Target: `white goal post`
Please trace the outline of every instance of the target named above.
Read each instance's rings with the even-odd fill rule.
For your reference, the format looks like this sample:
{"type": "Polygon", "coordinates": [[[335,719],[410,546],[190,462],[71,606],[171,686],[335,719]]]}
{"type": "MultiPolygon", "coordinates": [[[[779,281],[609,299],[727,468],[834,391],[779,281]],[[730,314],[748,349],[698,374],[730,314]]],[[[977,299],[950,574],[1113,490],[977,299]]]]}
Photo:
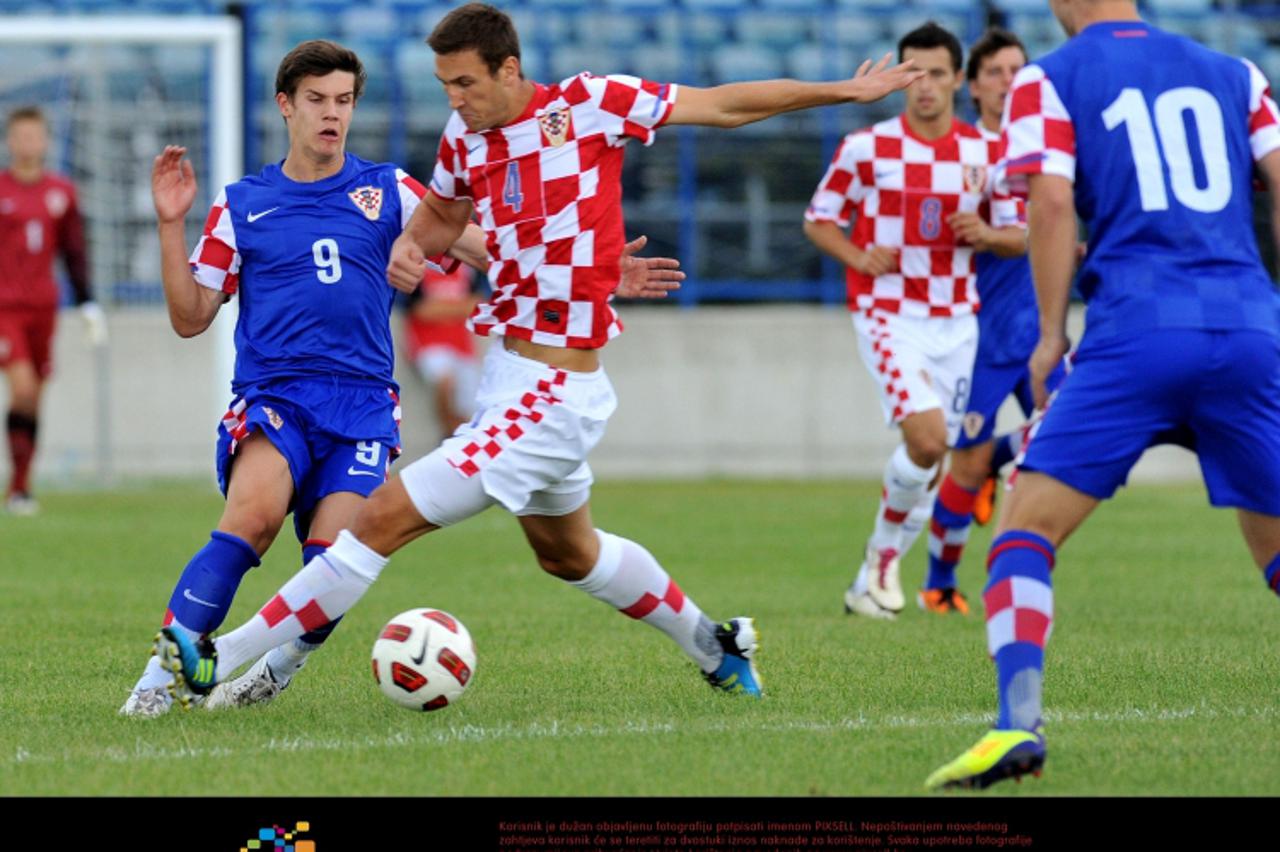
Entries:
{"type": "MultiPolygon", "coordinates": [[[[207,94],[202,96],[203,129],[200,136],[205,162],[194,161],[202,191],[188,219],[188,235],[195,221],[203,222],[203,199],[211,200],[223,186],[242,178],[244,125],[241,21],[231,16],[100,15],[33,16],[0,14],[0,57],[8,55],[4,70],[9,76],[35,73],[22,64],[24,53],[46,52],[69,57],[79,50],[104,51],[181,51],[187,47],[198,55],[207,94]]],[[[101,220],[132,215],[130,225],[138,234],[139,218],[148,214],[150,159],[160,151],[132,150],[116,142],[136,162],[104,161],[104,168],[130,173],[105,201],[97,198],[98,231],[115,235],[101,220]]],[[[215,362],[210,365],[209,422],[222,412],[229,397],[234,361],[233,331],[237,312],[234,300],[223,309],[211,330],[215,362]]],[[[110,478],[113,434],[106,352],[96,359],[94,383],[98,475],[103,480],[110,478]]],[[[124,106],[110,100],[89,109],[115,111],[112,127],[128,123],[142,124],[151,119],[142,97],[124,106]]],[[[108,288],[126,276],[99,276],[103,264],[92,264],[99,299],[108,298],[108,288]]],[[[91,77],[109,77],[121,73],[120,67],[106,63],[89,69],[70,69],[91,77]]],[[[113,81],[94,78],[85,89],[121,86],[121,77],[113,81]]],[[[82,200],[91,233],[95,230],[95,208],[82,200]]],[[[181,140],[159,137],[154,140],[160,145],[181,140]]],[[[44,101],[43,105],[57,112],[61,105],[44,101]]],[[[154,243],[154,236],[143,233],[140,239],[154,243]]],[[[106,147],[106,139],[89,141],[106,147]]],[[[148,269],[159,270],[153,258],[148,269]]]]}

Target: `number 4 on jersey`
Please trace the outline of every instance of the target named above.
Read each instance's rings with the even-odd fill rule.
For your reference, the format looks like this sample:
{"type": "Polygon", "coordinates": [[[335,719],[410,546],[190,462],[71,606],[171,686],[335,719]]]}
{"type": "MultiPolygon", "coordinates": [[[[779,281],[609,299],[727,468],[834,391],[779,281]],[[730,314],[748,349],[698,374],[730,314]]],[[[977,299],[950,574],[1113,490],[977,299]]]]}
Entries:
{"type": "Polygon", "coordinates": [[[510,207],[514,213],[519,213],[523,205],[524,197],[521,191],[521,179],[518,162],[514,160],[508,163],[503,192],[503,202],[510,207]]]}

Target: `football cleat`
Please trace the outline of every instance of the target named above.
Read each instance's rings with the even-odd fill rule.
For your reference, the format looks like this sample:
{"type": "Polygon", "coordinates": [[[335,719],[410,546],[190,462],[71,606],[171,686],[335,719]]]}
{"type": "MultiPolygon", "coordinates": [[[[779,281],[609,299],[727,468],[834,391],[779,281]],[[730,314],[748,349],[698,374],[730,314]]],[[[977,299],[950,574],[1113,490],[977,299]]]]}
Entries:
{"type": "Polygon", "coordinates": [[[999,476],[994,474],[987,477],[979,489],[974,500],[972,515],[975,523],[979,526],[985,526],[990,522],[995,512],[995,506],[999,482],[999,476]]]}
{"type": "Polygon", "coordinates": [[[921,589],[917,595],[917,603],[921,610],[944,615],[954,613],[962,615],[968,615],[970,611],[966,598],[957,588],[950,587],[941,589],[921,589]]]}
{"type": "Polygon", "coordinates": [[[39,513],[39,503],[30,494],[19,492],[14,492],[7,497],[5,505],[6,511],[10,514],[16,516],[30,517],[39,513]]]}
{"type": "Polygon", "coordinates": [[[855,591],[856,581],[844,592],[844,605],[846,614],[854,614],[886,620],[896,620],[897,613],[883,608],[865,592],[860,594],[855,591]]]}
{"type": "Polygon", "coordinates": [[[1039,778],[1046,756],[1046,746],[1042,729],[1038,727],[1035,731],[1016,729],[1004,730],[992,729],[973,746],[954,760],[932,773],[925,782],[926,790],[955,787],[970,789],[983,789],[1008,777],[1019,781],[1021,776],[1029,773],[1039,778]]]}
{"type": "Polygon", "coordinates": [[[879,551],[869,542],[866,552],[866,562],[869,572],[869,579],[867,593],[878,606],[893,613],[901,612],[905,604],[905,599],[901,585],[899,573],[900,567],[897,550],[889,547],[879,551]]]}
{"type": "Polygon", "coordinates": [[[289,680],[281,684],[276,680],[267,663],[267,656],[264,655],[240,677],[218,684],[214,686],[204,704],[205,709],[214,710],[235,707],[243,707],[268,703],[278,696],[288,685],[289,680]]]}
{"type": "Polygon", "coordinates": [[[216,684],[216,670],[217,654],[212,641],[206,636],[194,641],[182,631],[166,626],[156,635],[154,652],[159,658],[162,667],[173,674],[173,681],[166,687],[173,698],[185,711],[211,691],[216,684]]]}
{"type": "Polygon", "coordinates": [[[724,652],[723,659],[719,667],[713,672],[703,673],[712,687],[733,694],[745,694],[760,698],[763,693],[762,681],[754,662],[754,657],[758,649],[759,636],[751,617],[737,617],[717,626],[715,635],[724,652]]]}
{"type": "Polygon", "coordinates": [[[143,718],[151,718],[163,715],[170,710],[172,701],[165,686],[135,690],[131,693],[122,707],[118,710],[119,715],[143,718]]]}

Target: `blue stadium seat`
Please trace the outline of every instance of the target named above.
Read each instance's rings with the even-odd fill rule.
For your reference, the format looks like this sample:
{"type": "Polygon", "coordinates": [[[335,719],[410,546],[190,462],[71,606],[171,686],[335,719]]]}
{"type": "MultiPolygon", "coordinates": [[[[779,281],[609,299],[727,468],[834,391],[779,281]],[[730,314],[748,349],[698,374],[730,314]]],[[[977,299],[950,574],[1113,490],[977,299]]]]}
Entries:
{"type": "Polygon", "coordinates": [[[340,38],[349,40],[380,41],[392,41],[403,37],[396,11],[385,7],[355,7],[346,9],[339,14],[340,38]]]}
{"type": "Polygon", "coordinates": [[[1166,12],[1210,14],[1213,12],[1213,0],[1146,0],[1145,9],[1157,14],[1166,12]]]}
{"type": "Polygon", "coordinates": [[[577,16],[577,33],[578,41],[585,46],[605,46],[628,50],[647,39],[646,26],[642,16],[613,11],[601,10],[585,12],[577,16]]]}
{"type": "Polygon", "coordinates": [[[777,49],[788,49],[800,43],[812,40],[811,19],[803,16],[793,14],[789,15],[775,12],[756,12],[744,11],[737,17],[737,33],[740,41],[746,46],[758,44],[777,49]]]}
{"type": "Polygon", "coordinates": [[[760,49],[748,49],[740,45],[728,45],[716,49],[711,56],[711,68],[716,81],[722,83],[776,78],[783,76],[785,71],[781,58],[772,51],[760,49]]]}
{"type": "Polygon", "coordinates": [[[653,20],[659,40],[673,49],[680,49],[687,45],[696,48],[707,48],[722,45],[729,39],[728,21],[725,16],[710,14],[681,14],[668,13],[656,16],[653,20]]]}
{"type": "Polygon", "coordinates": [[[676,82],[698,85],[701,75],[696,55],[674,51],[660,45],[649,44],[635,48],[631,53],[633,73],[644,78],[660,82],[676,82]]]}

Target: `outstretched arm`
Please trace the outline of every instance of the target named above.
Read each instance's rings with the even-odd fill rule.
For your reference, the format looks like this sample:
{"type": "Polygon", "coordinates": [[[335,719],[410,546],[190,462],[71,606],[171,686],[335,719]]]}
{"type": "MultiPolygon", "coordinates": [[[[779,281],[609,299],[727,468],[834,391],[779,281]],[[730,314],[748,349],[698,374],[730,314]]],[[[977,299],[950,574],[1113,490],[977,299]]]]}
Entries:
{"type": "Polygon", "coordinates": [[[201,333],[211,324],[226,296],[222,293],[199,285],[192,274],[185,242],[184,220],[194,201],[197,189],[192,163],[184,159],[185,147],[169,145],[153,162],[152,181],[152,195],[156,211],[161,251],[161,269],[162,281],[172,327],[181,337],[191,337],[201,333]]]}
{"type": "Polygon", "coordinates": [[[705,89],[681,86],[668,123],[733,128],[786,112],[841,103],[866,103],[878,100],[909,85],[923,75],[910,61],[888,68],[891,54],[887,54],[878,62],[865,61],[851,79],[832,82],[805,82],[786,79],[728,84],[705,89]]]}

